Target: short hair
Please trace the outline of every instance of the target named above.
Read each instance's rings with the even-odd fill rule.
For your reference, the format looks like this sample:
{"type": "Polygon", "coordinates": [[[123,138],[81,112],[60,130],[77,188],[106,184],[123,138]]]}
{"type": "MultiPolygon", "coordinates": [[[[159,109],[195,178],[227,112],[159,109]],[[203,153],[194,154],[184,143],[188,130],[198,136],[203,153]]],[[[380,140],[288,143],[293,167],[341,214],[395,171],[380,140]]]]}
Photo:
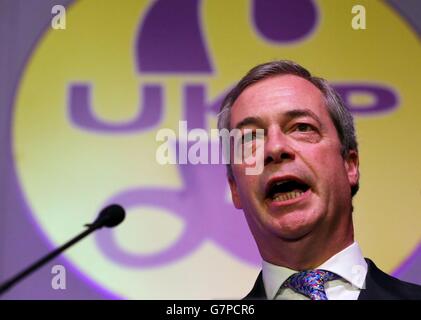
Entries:
{"type": "MultiPolygon", "coordinates": [[[[248,87],[260,81],[271,77],[283,75],[294,75],[302,78],[308,81],[318,88],[323,94],[328,112],[338,134],[341,145],[341,154],[344,158],[348,156],[350,151],[354,150],[358,152],[358,146],[355,131],[353,117],[340,96],[330,84],[325,79],[313,76],[309,71],[297,63],[289,60],[278,60],[261,64],[256,66],[249,71],[225,97],[221,105],[220,111],[218,114],[218,130],[226,129],[230,130],[231,109],[233,105],[242,92],[248,87]]],[[[230,162],[227,166],[227,174],[229,178],[234,179],[230,162]]],[[[359,182],[351,188],[351,195],[354,196],[357,192],[359,188],[359,182]]]]}

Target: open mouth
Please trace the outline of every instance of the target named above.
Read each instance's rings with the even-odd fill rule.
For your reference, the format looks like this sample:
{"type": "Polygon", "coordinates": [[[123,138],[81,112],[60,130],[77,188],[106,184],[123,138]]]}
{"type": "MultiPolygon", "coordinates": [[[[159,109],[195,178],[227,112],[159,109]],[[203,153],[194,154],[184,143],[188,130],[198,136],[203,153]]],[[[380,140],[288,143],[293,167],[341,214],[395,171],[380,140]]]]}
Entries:
{"type": "Polygon", "coordinates": [[[282,202],[294,199],[301,197],[304,193],[310,189],[310,186],[303,182],[296,179],[286,179],[275,181],[269,184],[267,188],[266,194],[266,198],[274,202],[282,202]]]}

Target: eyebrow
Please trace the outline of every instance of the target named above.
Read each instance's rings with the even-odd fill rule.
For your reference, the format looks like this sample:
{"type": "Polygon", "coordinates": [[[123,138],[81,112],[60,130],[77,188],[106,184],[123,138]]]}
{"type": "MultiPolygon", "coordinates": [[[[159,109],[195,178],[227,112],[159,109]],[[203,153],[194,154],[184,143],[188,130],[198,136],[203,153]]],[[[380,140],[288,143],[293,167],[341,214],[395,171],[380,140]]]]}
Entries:
{"type": "MultiPolygon", "coordinates": [[[[294,109],[283,113],[283,114],[287,119],[289,121],[293,119],[299,118],[302,117],[309,117],[313,119],[317,122],[320,127],[324,127],[321,120],[320,119],[314,112],[309,109],[294,109]]],[[[246,117],[235,126],[235,128],[240,129],[246,126],[253,125],[261,128],[265,127],[265,121],[260,117],[246,117]]]]}
{"type": "Polygon", "coordinates": [[[240,129],[246,126],[253,125],[257,127],[263,128],[265,123],[263,119],[260,117],[246,117],[235,126],[235,128],[240,129]]]}

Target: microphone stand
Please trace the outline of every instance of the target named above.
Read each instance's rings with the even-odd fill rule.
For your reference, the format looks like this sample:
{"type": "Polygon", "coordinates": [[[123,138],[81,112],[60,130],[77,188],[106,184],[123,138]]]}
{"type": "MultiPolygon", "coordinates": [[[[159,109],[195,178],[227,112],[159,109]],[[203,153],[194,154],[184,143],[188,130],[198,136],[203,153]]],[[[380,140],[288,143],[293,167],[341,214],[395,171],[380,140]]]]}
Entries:
{"type": "Polygon", "coordinates": [[[118,205],[111,205],[102,210],[98,217],[94,223],[84,225],[89,228],[63,245],[40,259],[10,279],[6,281],[0,285],[0,295],[4,294],[8,290],[17,283],[51,260],[57,256],[62,252],[94,231],[101,228],[105,226],[110,228],[115,226],[122,222],[125,216],[124,209],[118,205]]]}

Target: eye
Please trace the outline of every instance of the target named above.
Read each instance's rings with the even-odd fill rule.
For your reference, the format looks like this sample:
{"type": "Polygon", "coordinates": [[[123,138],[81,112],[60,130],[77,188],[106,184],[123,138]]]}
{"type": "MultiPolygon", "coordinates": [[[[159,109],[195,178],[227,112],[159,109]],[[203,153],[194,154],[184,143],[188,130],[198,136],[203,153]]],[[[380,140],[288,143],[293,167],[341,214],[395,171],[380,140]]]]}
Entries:
{"type": "Polygon", "coordinates": [[[311,125],[307,123],[299,123],[295,126],[294,130],[301,132],[306,132],[315,131],[315,128],[311,125]]]}
{"type": "Polygon", "coordinates": [[[243,144],[254,141],[256,138],[256,132],[252,131],[254,132],[249,132],[245,133],[242,137],[242,142],[243,144]]]}
{"type": "Polygon", "coordinates": [[[251,130],[247,129],[244,132],[244,133],[241,138],[241,143],[244,144],[256,142],[256,140],[260,140],[264,138],[264,130],[262,129],[255,129],[251,130]]]}

